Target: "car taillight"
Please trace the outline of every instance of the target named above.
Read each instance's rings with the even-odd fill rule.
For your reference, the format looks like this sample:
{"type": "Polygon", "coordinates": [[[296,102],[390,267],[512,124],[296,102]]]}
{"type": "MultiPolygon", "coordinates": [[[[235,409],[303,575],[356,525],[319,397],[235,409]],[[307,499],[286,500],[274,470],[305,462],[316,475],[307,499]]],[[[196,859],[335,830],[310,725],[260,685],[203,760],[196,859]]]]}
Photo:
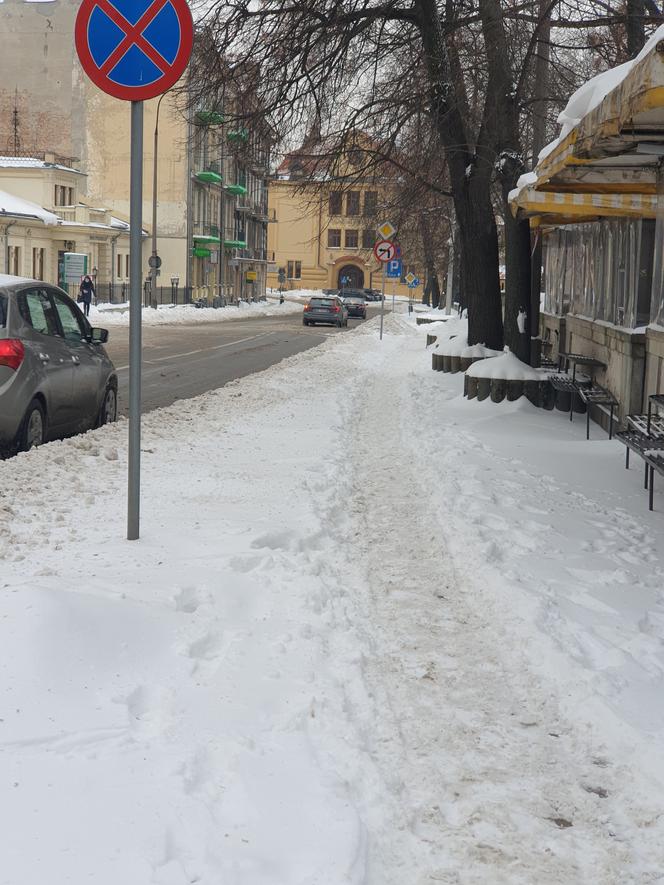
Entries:
{"type": "Polygon", "coordinates": [[[308,304],[307,303],[304,307],[304,311],[306,311],[310,309],[310,305],[308,304]]]}
{"type": "Polygon", "coordinates": [[[22,341],[17,339],[0,339],[0,365],[4,365],[16,371],[24,359],[25,350],[22,341]]]}
{"type": "Polygon", "coordinates": [[[340,310],[339,306],[335,306],[333,309],[334,312],[339,312],[340,310]]]}

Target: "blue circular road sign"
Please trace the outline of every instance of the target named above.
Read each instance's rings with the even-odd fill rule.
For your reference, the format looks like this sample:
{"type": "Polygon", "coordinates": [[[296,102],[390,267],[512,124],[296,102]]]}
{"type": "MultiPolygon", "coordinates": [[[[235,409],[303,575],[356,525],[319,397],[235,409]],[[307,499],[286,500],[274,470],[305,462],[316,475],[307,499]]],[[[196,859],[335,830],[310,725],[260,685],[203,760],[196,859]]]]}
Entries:
{"type": "Polygon", "coordinates": [[[193,42],[193,24],[190,10],[185,0],[83,0],[77,15],[75,30],[76,47],[80,62],[90,79],[103,91],[120,99],[138,101],[154,97],[166,91],[179,79],[188,64],[193,42]]]}

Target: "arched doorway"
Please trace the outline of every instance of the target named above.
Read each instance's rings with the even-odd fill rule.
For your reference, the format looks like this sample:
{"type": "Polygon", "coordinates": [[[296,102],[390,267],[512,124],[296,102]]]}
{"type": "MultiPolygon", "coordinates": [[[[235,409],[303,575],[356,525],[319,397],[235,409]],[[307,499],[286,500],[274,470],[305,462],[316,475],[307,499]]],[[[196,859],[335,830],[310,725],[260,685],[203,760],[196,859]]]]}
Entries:
{"type": "Polygon", "coordinates": [[[361,269],[354,265],[349,264],[341,267],[338,272],[338,282],[337,284],[339,289],[346,288],[362,289],[364,285],[364,273],[361,269]]]}

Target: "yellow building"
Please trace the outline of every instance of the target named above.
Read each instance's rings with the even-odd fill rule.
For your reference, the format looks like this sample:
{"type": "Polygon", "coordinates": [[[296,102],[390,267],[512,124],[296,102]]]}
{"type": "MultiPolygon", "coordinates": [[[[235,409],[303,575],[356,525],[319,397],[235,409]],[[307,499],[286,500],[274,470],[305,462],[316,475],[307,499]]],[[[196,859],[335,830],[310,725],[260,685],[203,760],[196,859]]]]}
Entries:
{"type": "MultiPolygon", "coordinates": [[[[268,270],[268,287],[279,287],[279,269],[283,269],[287,288],[296,289],[381,288],[382,267],[373,254],[373,247],[377,238],[376,224],[389,219],[380,218],[380,189],[370,182],[341,188],[333,183],[322,192],[318,181],[308,184],[291,168],[292,158],[287,158],[279,168],[276,180],[271,181],[269,191],[269,213],[276,218],[276,223],[271,225],[268,232],[268,251],[273,262],[268,270]]],[[[386,295],[414,295],[419,301],[423,288],[408,289],[403,277],[410,271],[423,280],[418,268],[409,266],[406,258],[402,263],[401,279],[386,279],[386,295]]]]}

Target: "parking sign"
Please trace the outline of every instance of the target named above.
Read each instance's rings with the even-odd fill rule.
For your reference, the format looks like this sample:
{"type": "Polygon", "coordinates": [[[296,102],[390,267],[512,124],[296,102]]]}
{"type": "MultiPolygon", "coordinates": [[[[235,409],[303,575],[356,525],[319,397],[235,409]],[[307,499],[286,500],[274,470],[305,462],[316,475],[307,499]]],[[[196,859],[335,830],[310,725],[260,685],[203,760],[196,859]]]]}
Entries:
{"type": "Polygon", "coordinates": [[[389,278],[400,278],[402,274],[402,263],[401,259],[393,259],[387,263],[386,268],[386,276],[389,278]]]}

